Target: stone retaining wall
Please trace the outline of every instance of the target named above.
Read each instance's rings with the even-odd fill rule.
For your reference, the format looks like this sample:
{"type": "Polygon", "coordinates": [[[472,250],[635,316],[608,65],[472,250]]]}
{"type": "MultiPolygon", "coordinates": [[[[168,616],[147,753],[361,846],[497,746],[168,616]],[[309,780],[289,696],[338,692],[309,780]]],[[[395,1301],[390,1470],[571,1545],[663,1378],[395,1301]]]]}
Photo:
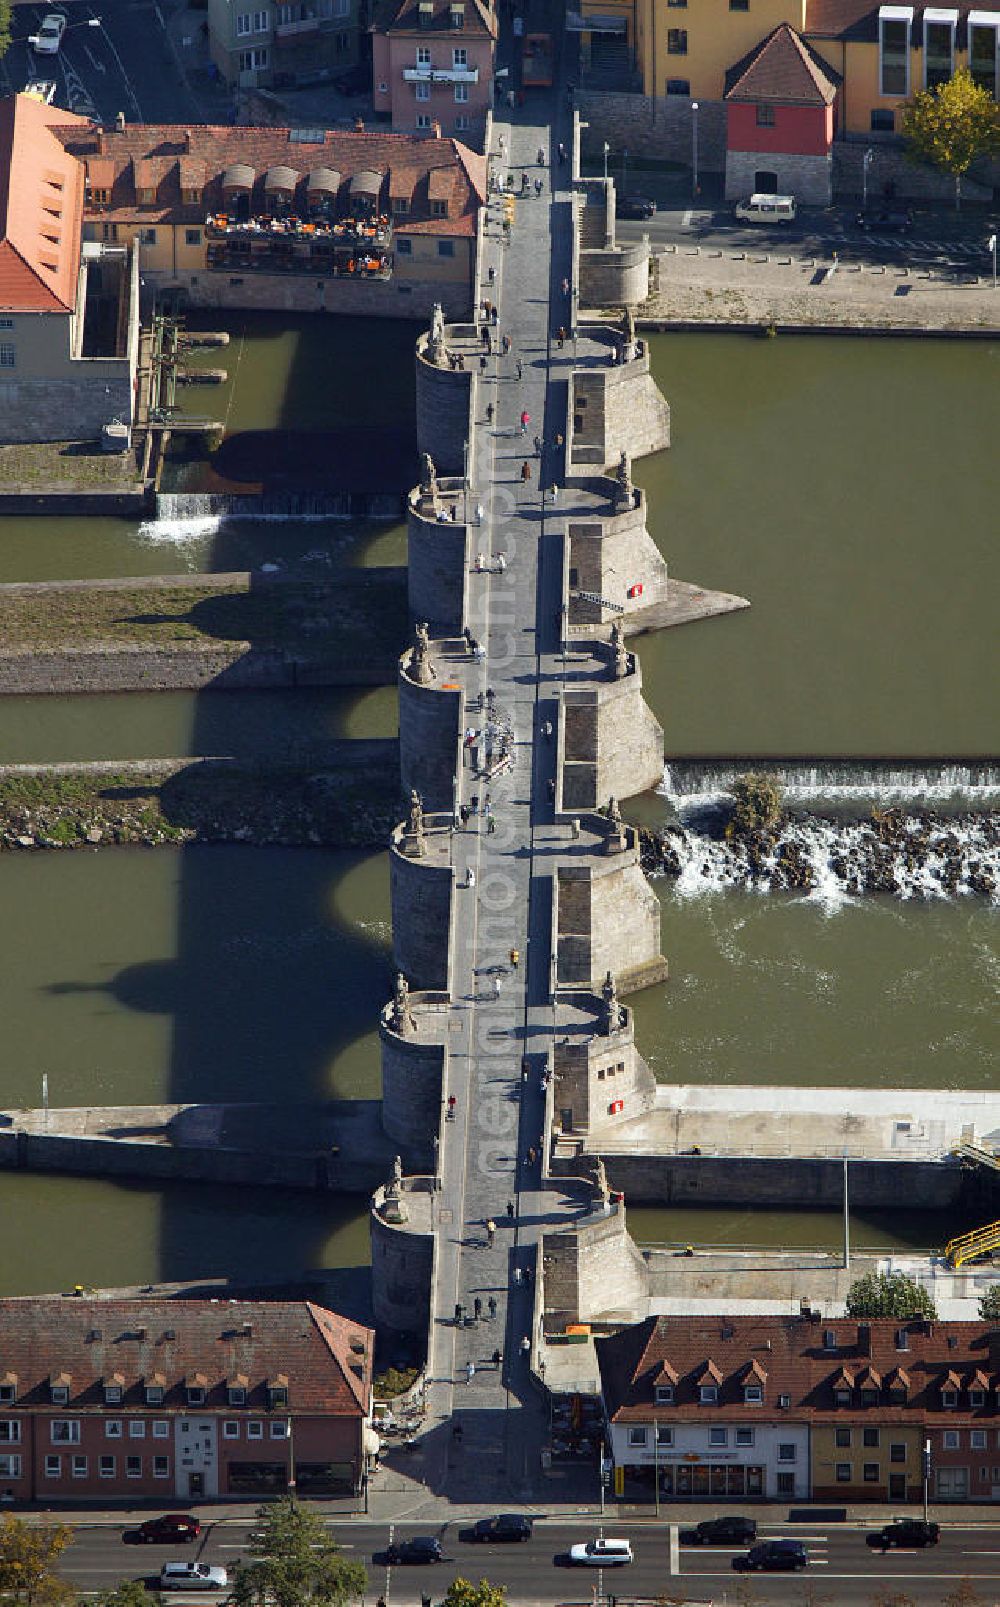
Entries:
{"type": "MultiPolygon", "coordinates": [[[[606,1147],[600,1146],[612,1187],[624,1191],[630,1203],[662,1206],[745,1205],[840,1210],[843,1194],[843,1159],[804,1156],[789,1158],[724,1157],[614,1153],[613,1142],[606,1147]]],[[[922,1210],[951,1208],[961,1199],[964,1173],[957,1162],[851,1159],[851,1204],[856,1209],[898,1209],[901,1198],[919,1199],[922,1210]]]]}

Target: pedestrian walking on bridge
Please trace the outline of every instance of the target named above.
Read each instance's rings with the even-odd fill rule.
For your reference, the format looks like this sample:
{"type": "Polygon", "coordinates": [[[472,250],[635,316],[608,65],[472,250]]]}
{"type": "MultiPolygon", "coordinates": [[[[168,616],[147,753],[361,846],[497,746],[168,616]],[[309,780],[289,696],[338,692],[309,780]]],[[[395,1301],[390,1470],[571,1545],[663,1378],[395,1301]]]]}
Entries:
{"type": "Polygon", "coordinates": [[[521,474],[521,482],[528,483],[531,479],[531,464],[526,460],[522,463],[521,474]]]}
{"type": "Polygon", "coordinates": [[[492,1248],[495,1242],[496,1228],[496,1222],[492,1219],[488,1219],[485,1225],[487,1237],[487,1247],[492,1248]]]}

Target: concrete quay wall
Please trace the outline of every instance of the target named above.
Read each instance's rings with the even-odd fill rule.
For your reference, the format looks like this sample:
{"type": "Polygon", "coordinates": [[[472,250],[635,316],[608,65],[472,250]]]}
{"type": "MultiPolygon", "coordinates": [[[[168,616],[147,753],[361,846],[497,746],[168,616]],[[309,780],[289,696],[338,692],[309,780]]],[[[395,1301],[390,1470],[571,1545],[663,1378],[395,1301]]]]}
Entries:
{"type": "MultiPolygon", "coordinates": [[[[572,416],[568,461],[571,466],[592,464],[604,467],[616,464],[623,450],[633,458],[649,455],[670,446],[670,406],[650,373],[648,343],[639,341],[639,354],[627,362],[610,362],[607,367],[589,367],[575,370],[571,379],[570,411],[572,416]]],[[[609,329],[609,357],[614,348],[610,342],[622,339],[609,329]]],[[[598,333],[588,326],[587,334],[598,333]]]]}
{"type": "MultiPolygon", "coordinates": [[[[657,1206],[732,1205],[841,1209],[843,1196],[843,1162],[841,1157],[762,1157],[629,1154],[615,1153],[613,1139],[606,1144],[602,1138],[598,1144],[612,1188],[623,1191],[631,1203],[657,1206]]],[[[850,1193],[854,1209],[898,1209],[902,1197],[917,1202],[924,1211],[954,1207],[963,1196],[965,1173],[958,1163],[950,1160],[850,1159],[850,1193]]]]}

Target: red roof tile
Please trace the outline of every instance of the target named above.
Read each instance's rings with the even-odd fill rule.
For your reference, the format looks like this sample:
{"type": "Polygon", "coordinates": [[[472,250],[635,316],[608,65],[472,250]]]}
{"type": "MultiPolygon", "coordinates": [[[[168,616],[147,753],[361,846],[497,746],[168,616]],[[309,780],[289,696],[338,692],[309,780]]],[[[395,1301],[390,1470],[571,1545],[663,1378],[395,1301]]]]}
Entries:
{"type": "Polygon", "coordinates": [[[51,1381],[63,1373],[68,1377],[73,1410],[102,1409],[104,1382],[122,1381],[124,1406],[145,1404],[145,1385],[158,1382],[165,1389],[163,1412],[186,1407],[186,1386],[204,1377],[207,1407],[227,1405],[227,1386],[238,1377],[246,1378],[247,1406],[266,1408],[268,1387],[287,1377],[290,1410],[299,1413],[365,1416],[372,1378],[373,1331],[309,1302],[142,1299],[118,1300],[35,1297],[0,1300],[0,1375],[16,1378],[19,1405],[51,1405],[51,1381]]]}
{"type": "Polygon", "coordinates": [[[0,101],[0,306],[5,310],[35,312],[68,312],[75,306],[79,267],[83,200],[83,170],[68,154],[54,133],[54,125],[70,123],[80,130],[88,128],[86,120],[47,105],[31,96],[19,95],[0,101]]]}
{"type": "Polygon", "coordinates": [[[726,73],[724,96],[727,100],[802,105],[824,106],[833,103],[840,77],[813,52],[788,23],[781,23],[726,73]]]}
{"type": "Polygon", "coordinates": [[[453,138],[436,139],[404,134],[327,131],[317,140],[294,138],[289,128],[156,125],[135,125],[78,136],[67,133],[66,147],[86,162],[91,189],[111,190],[110,204],[88,209],[108,221],[203,223],[206,212],[223,210],[223,174],[235,163],[248,167],[254,175],[251,208],[263,216],[269,209],[265,199],[266,174],[273,168],[288,167],[299,175],[295,197],[304,205],[310,173],[321,167],[339,173],[344,205],[353,175],[370,170],[383,176],[382,204],[388,210],[389,178],[392,174],[392,193],[412,196],[410,215],[395,224],[397,231],[473,236],[478,212],[486,197],[485,161],[453,138]],[[156,179],[156,203],[141,207],[136,191],[150,175],[156,179]],[[431,197],[448,201],[448,217],[433,217],[430,205],[431,197]],[[201,189],[198,201],[185,201],[183,191],[201,189]]]}

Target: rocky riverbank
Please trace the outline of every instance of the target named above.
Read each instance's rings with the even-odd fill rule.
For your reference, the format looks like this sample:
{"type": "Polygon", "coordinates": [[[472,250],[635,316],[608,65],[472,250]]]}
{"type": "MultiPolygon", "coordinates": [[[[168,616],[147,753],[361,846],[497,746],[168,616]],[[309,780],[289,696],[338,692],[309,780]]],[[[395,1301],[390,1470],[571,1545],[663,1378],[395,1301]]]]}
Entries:
{"type": "Polygon", "coordinates": [[[398,751],[394,741],[343,745],[367,749],[354,763],[334,764],[329,759],[310,765],[252,765],[220,760],[182,760],[0,771],[0,850],[73,849],[102,846],[158,846],[170,844],[241,842],[251,845],[317,845],[337,847],[383,847],[399,812],[398,751]]]}
{"type": "Polygon", "coordinates": [[[829,897],[887,894],[903,898],[947,898],[977,896],[995,901],[1000,899],[1000,813],[953,815],[878,809],[867,820],[847,820],[811,815],[785,815],[771,828],[753,832],[728,832],[716,821],[701,827],[688,823],[669,824],[657,830],[641,829],[643,867],[650,873],[675,877],[680,892],[692,894],[741,887],[767,892],[789,891],[829,897]]]}

